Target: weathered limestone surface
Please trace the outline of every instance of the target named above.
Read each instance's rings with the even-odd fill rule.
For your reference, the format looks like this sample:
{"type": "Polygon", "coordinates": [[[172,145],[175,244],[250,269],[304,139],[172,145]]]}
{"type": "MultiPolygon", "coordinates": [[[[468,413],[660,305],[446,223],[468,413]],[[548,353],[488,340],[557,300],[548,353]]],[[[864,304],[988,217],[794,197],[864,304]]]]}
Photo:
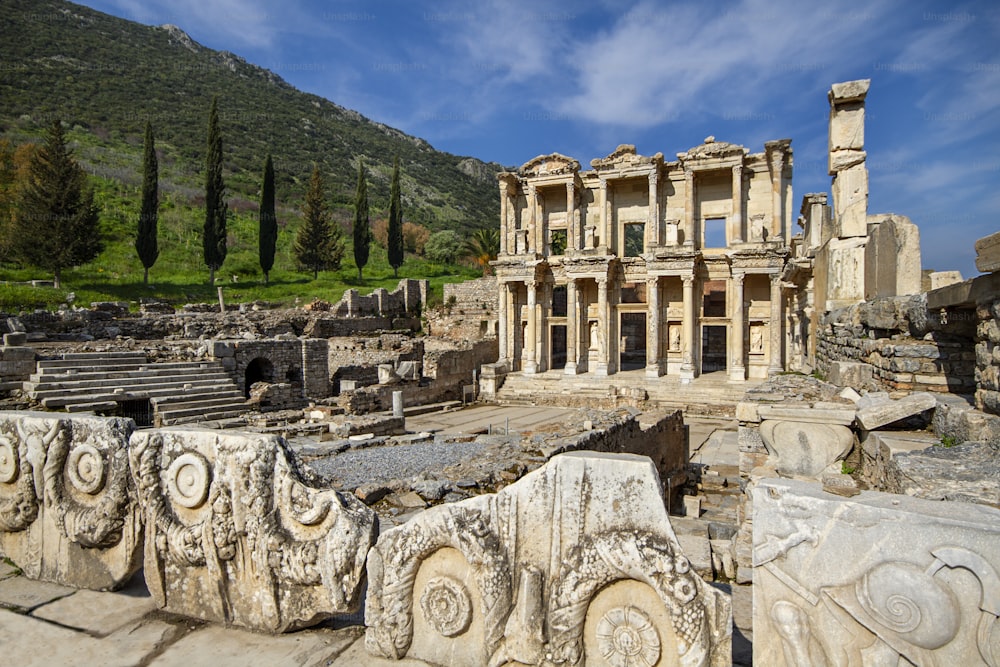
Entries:
{"type": "Polygon", "coordinates": [[[848,427],[839,424],[770,420],[765,420],[760,423],[760,433],[764,443],[771,455],[771,464],[783,475],[817,476],[831,464],[845,457],[854,445],[854,435],[848,427]]]}
{"type": "Polygon", "coordinates": [[[890,494],[864,492],[849,500],[823,493],[817,484],[792,480],[762,480],[753,490],[754,600],[754,664],[778,667],[805,665],[995,665],[1000,652],[1000,604],[997,585],[1000,568],[1000,510],[962,503],[936,502],[890,494]]]}
{"type": "Polygon", "coordinates": [[[977,442],[968,442],[951,447],[943,447],[938,443],[929,447],[898,452],[888,460],[885,469],[885,491],[935,500],[945,500],[977,503],[1000,508],[1000,446],[977,442]]]}
{"type": "Polygon", "coordinates": [[[870,431],[935,408],[937,404],[935,396],[927,392],[920,392],[895,400],[885,397],[864,397],[858,402],[857,421],[861,428],[870,431]]]}
{"type": "Polygon", "coordinates": [[[976,266],[978,270],[984,273],[988,273],[1000,271],[1000,232],[995,233],[977,240],[975,244],[976,254],[976,266]]]}
{"type": "Polygon", "coordinates": [[[828,378],[831,383],[839,386],[859,389],[864,387],[873,380],[873,369],[871,365],[859,362],[835,361],[830,363],[828,374],[828,378]]]}
{"type": "Polygon", "coordinates": [[[159,606],[177,614],[269,632],[281,632],[313,624],[337,613],[356,609],[367,549],[374,542],[375,515],[352,496],[309,487],[301,481],[282,440],[275,436],[175,429],[136,432],[128,455],[146,525],[144,571],[148,588],[159,606]]]}
{"type": "Polygon", "coordinates": [[[433,508],[382,535],[369,556],[369,587],[366,610],[367,646],[372,654],[393,658],[407,656],[445,665],[529,664],[576,665],[600,654],[611,665],[729,665],[731,646],[731,610],[726,596],[707,585],[696,575],[680,548],[665,511],[656,470],[646,457],[575,452],[564,454],[496,494],[433,508]]]}
{"type": "Polygon", "coordinates": [[[61,415],[38,412],[0,412],[0,552],[15,562],[31,578],[77,587],[101,590],[118,588],[140,567],[142,535],[141,517],[134,507],[127,448],[134,425],[130,419],[61,415]]]}
{"type": "Polygon", "coordinates": [[[867,299],[882,297],[912,295],[921,292],[921,258],[919,229],[908,217],[894,214],[868,215],[868,241],[865,251],[865,295],[867,299]]]}

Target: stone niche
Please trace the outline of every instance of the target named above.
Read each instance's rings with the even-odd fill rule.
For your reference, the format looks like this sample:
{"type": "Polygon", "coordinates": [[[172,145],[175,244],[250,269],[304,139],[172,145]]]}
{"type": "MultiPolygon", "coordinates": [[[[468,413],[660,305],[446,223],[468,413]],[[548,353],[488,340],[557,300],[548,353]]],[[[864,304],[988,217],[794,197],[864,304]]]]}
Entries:
{"type": "Polygon", "coordinates": [[[314,624],[336,614],[357,610],[366,554],[375,538],[376,516],[352,496],[310,487],[302,482],[283,441],[276,436],[177,429],[139,431],[133,436],[129,459],[145,521],[145,581],[156,603],[167,611],[204,620],[269,632],[282,632],[314,624]]]}
{"type": "Polygon", "coordinates": [[[822,492],[818,484],[795,480],[763,480],[753,489],[753,595],[754,663],[776,667],[817,665],[998,665],[1000,648],[1000,509],[964,503],[940,502],[868,491],[847,500],[822,492]]]}
{"type": "Polygon", "coordinates": [[[120,587],[139,569],[141,562],[142,528],[140,517],[135,508],[127,455],[129,438],[135,426],[130,419],[59,415],[39,412],[0,412],[0,552],[18,565],[29,578],[80,588],[106,591],[120,587]]]}
{"type": "Polygon", "coordinates": [[[650,459],[632,454],[566,453],[499,492],[433,508],[382,534],[369,555],[366,647],[371,654],[393,659],[416,658],[438,665],[664,665],[718,666],[731,664],[731,613],[729,598],[700,579],[682,553],[665,511],[657,472],[650,459]]]}

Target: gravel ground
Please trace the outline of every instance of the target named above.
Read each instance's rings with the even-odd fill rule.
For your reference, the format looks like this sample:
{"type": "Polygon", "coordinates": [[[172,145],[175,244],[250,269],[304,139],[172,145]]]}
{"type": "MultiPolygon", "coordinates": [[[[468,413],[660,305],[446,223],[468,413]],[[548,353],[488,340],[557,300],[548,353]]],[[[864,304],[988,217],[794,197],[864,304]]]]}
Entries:
{"type": "Polygon", "coordinates": [[[449,466],[473,459],[482,453],[489,446],[483,442],[458,442],[450,441],[388,446],[380,446],[356,449],[306,462],[307,466],[323,478],[344,489],[353,489],[365,483],[386,483],[394,480],[411,478],[424,472],[437,473],[449,466]]]}

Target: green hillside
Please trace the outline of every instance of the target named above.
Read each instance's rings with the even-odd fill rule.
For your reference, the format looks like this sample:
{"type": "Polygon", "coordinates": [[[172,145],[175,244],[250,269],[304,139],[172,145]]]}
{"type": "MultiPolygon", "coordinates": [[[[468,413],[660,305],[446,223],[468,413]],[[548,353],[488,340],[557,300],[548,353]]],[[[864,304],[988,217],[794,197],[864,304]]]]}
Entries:
{"type": "MultiPolygon", "coordinates": [[[[105,277],[124,286],[141,279],[141,266],[131,246],[138,207],[143,127],[148,118],[154,124],[160,165],[161,215],[161,257],[150,273],[152,281],[190,284],[172,297],[199,296],[202,273],[200,238],[207,115],[212,96],[218,95],[226,164],[225,177],[232,212],[230,253],[220,274],[244,281],[256,279],[256,212],[263,160],[268,151],[274,156],[280,231],[273,282],[309,282],[295,272],[290,248],[309,174],[314,163],[322,168],[336,219],[347,227],[355,185],[357,157],[363,156],[368,172],[373,221],[387,209],[392,159],[400,157],[405,218],[434,230],[453,229],[462,233],[499,224],[499,200],[493,175],[501,166],[434,150],[427,142],[371,120],[317,96],[300,92],[272,73],[234,55],[201,47],[178,28],[144,26],[59,0],[5,0],[0,5],[0,38],[3,44],[0,72],[0,136],[15,144],[38,140],[55,117],[64,120],[77,159],[93,177],[102,211],[102,228],[108,248],[97,261],[76,271],[75,278],[97,289],[105,277]]],[[[454,269],[424,265],[418,259],[409,259],[399,275],[445,275],[454,269]]],[[[376,281],[387,267],[376,249],[364,274],[376,281]]],[[[349,250],[345,255],[344,280],[354,271],[349,250]]],[[[3,278],[17,279],[23,274],[7,270],[3,278]]],[[[66,283],[73,286],[74,272],[67,272],[66,283]]]]}

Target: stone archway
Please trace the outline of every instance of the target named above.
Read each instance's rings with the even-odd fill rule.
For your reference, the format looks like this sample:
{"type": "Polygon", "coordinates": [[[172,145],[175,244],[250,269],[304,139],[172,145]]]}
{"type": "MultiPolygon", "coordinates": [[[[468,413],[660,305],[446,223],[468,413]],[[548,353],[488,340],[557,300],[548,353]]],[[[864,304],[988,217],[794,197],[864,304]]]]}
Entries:
{"type": "Polygon", "coordinates": [[[272,361],[264,357],[256,357],[247,365],[244,377],[244,395],[249,398],[251,388],[254,383],[263,381],[273,383],[274,381],[274,367],[272,361]]]}

